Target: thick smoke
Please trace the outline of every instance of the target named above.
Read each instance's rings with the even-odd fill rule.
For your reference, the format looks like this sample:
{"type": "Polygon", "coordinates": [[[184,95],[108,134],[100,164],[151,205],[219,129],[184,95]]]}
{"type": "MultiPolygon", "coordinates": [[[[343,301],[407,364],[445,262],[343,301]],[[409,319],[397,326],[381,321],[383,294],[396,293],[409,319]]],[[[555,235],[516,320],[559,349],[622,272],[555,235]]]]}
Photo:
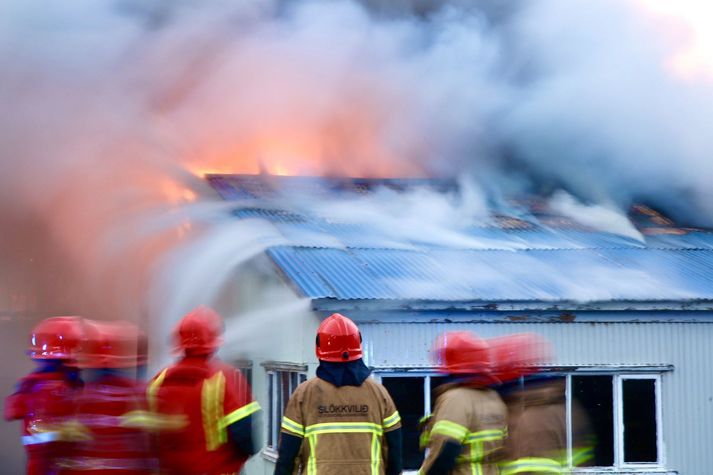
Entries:
{"type": "MultiPolygon", "coordinates": [[[[396,242],[419,225],[418,211],[437,215],[422,229],[425,241],[476,246],[458,233],[466,226],[487,219],[487,197],[530,191],[554,195],[553,202],[581,217],[586,224],[636,237],[617,213],[638,199],[662,207],[678,218],[701,224],[713,224],[710,191],[712,136],[706,129],[713,113],[711,80],[676,75],[669,61],[683,46],[656,14],[644,10],[638,0],[534,0],[527,2],[488,0],[240,1],[174,1],[8,0],[0,4],[0,311],[5,326],[21,316],[24,326],[48,314],[79,313],[95,318],[155,319],[172,323],[191,305],[220,293],[220,280],[271,242],[272,236],[222,222],[229,214],[198,175],[201,171],[366,176],[460,177],[469,183],[468,203],[420,194],[373,196],[390,202],[385,208],[375,201],[322,207],[323,211],[387,228],[396,242]],[[580,204],[555,191],[562,189],[587,204],[580,204]],[[221,233],[243,233],[234,242],[221,233]]],[[[13,326],[2,334],[14,338],[13,326]]]]}
{"type": "Polygon", "coordinates": [[[591,1],[574,2],[546,0],[531,3],[514,22],[514,35],[518,48],[514,58],[521,63],[518,71],[522,79],[514,84],[512,100],[496,127],[502,144],[510,148],[517,164],[523,164],[540,183],[550,182],[550,186],[562,186],[587,199],[597,202],[616,202],[625,209],[634,200],[646,201],[673,213],[678,219],[711,225],[710,192],[706,184],[713,171],[709,154],[713,147],[713,137],[706,131],[713,112],[713,85],[708,78],[685,78],[671,69],[670,62],[686,45],[672,37],[686,26],[671,19],[666,25],[643,9],[645,2],[591,1]]]}

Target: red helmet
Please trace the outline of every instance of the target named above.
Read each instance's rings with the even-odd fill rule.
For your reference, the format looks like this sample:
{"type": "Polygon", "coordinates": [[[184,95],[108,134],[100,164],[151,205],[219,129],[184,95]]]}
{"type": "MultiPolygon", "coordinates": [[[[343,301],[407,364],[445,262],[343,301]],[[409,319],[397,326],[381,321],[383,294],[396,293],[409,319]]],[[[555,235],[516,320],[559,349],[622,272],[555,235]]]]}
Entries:
{"type": "Polygon", "coordinates": [[[490,339],[490,344],[493,353],[494,375],[502,382],[511,381],[523,376],[537,372],[545,362],[552,359],[553,352],[550,343],[543,337],[534,333],[520,333],[490,339]]]}
{"type": "Polygon", "coordinates": [[[203,306],[199,306],[183,317],[174,330],[174,336],[177,348],[187,354],[196,355],[206,355],[214,353],[222,344],[223,322],[221,316],[209,307],[203,306]]]}
{"type": "Polygon", "coordinates": [[[82,368],[132,368],[137,366],[138,356],[139,334],[138,328],[132,323],[123,321],[111,322],[101,322],[90,320],[85,320],[84,335],[79,363],[82,368]]]}
{"type": "Polygon", "coordinates": [[[334,313],[324,320],[318,328],[316,342],[316,355],[319,360],[330,362],[345,362],[354,361],[362,358],[363,354],[361,344],[362,339],[360,331],[354,322],[348,318],[338,313],[334,313]]]}
{"type": "Polygon", "coordinates": [[[440,371],[450,374],[490,374],[491,368],[490,348],[487,342],[473,333],[465,331],[445,332],[437,338],[433,348],[432,355],[440,371]]]}
{"type": "Polygon", "coordinates": [[[80,346],[82,333],[82,321],[80,317],[72,316],[60,316],[48,318],[37,324],[31,332],[28,353],[32,359],[51,359],[72,360],[76,357],[80,346]]]}

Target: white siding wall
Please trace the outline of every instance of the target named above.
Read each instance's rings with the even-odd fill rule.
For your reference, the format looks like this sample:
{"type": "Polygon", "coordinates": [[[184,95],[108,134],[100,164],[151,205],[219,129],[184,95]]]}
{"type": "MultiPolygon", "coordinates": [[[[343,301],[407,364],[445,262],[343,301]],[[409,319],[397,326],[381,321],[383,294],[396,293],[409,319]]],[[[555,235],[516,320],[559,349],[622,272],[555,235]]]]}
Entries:
{"type": "Polygon", "coordinates": [[[713,471],[713,370],[713,323],[611,323],[367,323],[360,325],[364,337],[367,363],[373,366],[429,366],[428,352],[436,336],[444,331],[466,329],[487,337],[519,332],[537,332],[553,342],[557,356],[556,364],[569,365],[612,365],[630,364],[673,365],[674,370],[663,374],[663,427],[667,468],[680,474],[691,475],[710,475],[713,471]]]}
{"type": "MultiPolygon", "coordinates": [[[[260,443],[264,445],[267,441],[267,424],[268,392],[266,370],[261,364],[270,361],[304,364],[308,366],[308,378],[315,374],[317,362],[314,352],[315,334],[320,321],[311,310],[310,300],[296,297],[294,292],[278,277],[273,264],[262,254],[236,272],[230,286],[223,292],[221,304],[225,308],[226,322],[225,342],[219,353],[220,357],[228,362],[240,359],[253,361],[253,395],[263,409],[260,418],[260,443]]],[[[260,452],[248,461],[243,472],[247,475],[272,475],[275,466],[260,452]]]]}

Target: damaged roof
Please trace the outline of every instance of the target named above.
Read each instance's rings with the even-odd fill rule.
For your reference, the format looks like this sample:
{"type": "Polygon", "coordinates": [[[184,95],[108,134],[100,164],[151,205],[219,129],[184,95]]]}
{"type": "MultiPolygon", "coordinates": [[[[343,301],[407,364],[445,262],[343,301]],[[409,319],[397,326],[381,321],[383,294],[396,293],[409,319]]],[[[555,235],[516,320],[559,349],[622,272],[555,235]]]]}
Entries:
{"type": "Polygon", "coordinates": [[[208,182],[225,199],[235,203],[234,215],[240,219],[258,219],[269,223],[286,238],[286,244],[269,248],[266,253],[300,294],[313,299],[466,302],[690,302],[713,301],[713,233],[705,229],[680,227],[651,208],[636,205],[630,212],[633,234],[600,231],[548,209],[545,200],[514,201],[490,210],[487,216],[434,230],[425,222],[398,221],[393,226],[389,219],[369,213],[382,204],[377,199],[389,200],[401,193],[424,189],[434,196],[458,193],[458,186],[453,181],[417,179],[335,179],[241,175],[209,175],[208,182]],[[365,212],[357,203],[381,193],[365,212]],[[345,200],[332,208],[323,203],[345,200]]]}

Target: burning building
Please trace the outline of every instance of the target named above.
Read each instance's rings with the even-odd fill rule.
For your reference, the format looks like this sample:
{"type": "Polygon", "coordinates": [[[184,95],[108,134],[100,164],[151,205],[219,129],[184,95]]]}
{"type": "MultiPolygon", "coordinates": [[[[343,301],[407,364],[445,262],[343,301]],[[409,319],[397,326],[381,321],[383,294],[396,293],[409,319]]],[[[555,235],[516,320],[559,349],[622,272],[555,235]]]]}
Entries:
{"type": "Polygon", "coordinates": [[[712,417],[706,363],[713,355],[708,342],[713,331],[713,233],[704,229],[680,227],[651,208],[639,205],[630,211],[635,233],[606,232],[581,223],[588,220],[555,212],[553,202],[529,199],[503,203],[478,223],[464,222],[455,235],[434,235],[425,221],[410,228],[397,218],[384,225],[359,204],[380,193],[379,206],[390,207],[384,195],[398,201],[410,193],[426,192],[432,196],[457,196],[463,191],[453,182],[432,180],[326,179],[245,175],[209,175],[209,183],[230,203],[235,220],[271,228],[263,235],[264,250],[243,264],[224,296],[224,309],[238,316],[228,323],[225,353],[251,377],[255,395],[264,409],[264,448],[248,468],[256,473],[271,473],[283,409],[292,390],[315,372],[314,333],[321,319],[337,311],[357,320],[364,337],[365,361],[393,396],[404,419],[406,467],[414,469],[420,465],[417,423],[431,408],[431,390],[440,380],[427,354],[436,336],[446,330],[470,330],[487,337],[527,331],[540,333],[552,342],[557,353],[548,370],[566,378],[568,401],[577,398],[593,421],[598,442],[590,473],[699,473],[709,462],[705,448],[713,433],[702,421],[712,417]],[[258,317],[272,341],[268,348],[239,338],[240,331],[248,331],[250,309],[239,302],[255,301],[267,286],[273,288],[270,299],[291,294],[300,302],[292,311],[283,306],[284,317],[262,314],[258,317]],[[335,212],[330,202],[348,201],[348,212],[335,212]]]}
{"type": "MultiPolygon", "coordinates": [[[[226,353],[250,375],[266,412],[264,453],[252,463],[251,470],[269,472],[281,407],[295,385],[314,370],[313,331],[322,317],[338,310],[358,320],[364,332],[368,362],[400,402],[407,428],[430,407],[429,387],[438,382],[425,355],[436,332],[463,327],[488,336],[532,329],[554,341],[558,357],[551,366],[566,376],[570,393],[597,410],[598,463],[609,472],[708,473],[710,433],[700,421],[711,419],[710,387],[704,382],[710,314],[711,236],[703,229],[678,226],[645,206],[632,210],[635,226],[609,209],[582,205],[563,194],[544,201],[485,200],[476,189],[426,177],[467,177],[471,187],[495,188],[508,195],[511,188],[566,189],[592,202],[627,210],[632,202],[645,202],[691,224],[711,228],[713,220],[710,191],[713,106],[710,6],[701,1],[539,0],[516,2],[489,0],[386,0],[210,2],[179,1],[46,2],[11,0],[0,5],[0,100],[9,112],[0,120],[0,303],[4,356],[15,358],[32,323],[48,315],[74,313],[97,319],[129,319],[149,327],[155,365],[168,360],[167,334],[179,315],[200,303],[214,304],[229,318],[226,353]],[[201,176],[207,172],[423,178],[419,180],[318,180],[303,178],[212,176],[208,181],[228,202],[215,203],[201,176]]],[[[15,428],[4,425],[3,467],[18,473],[21,465],[15,428]]],[[[7,366],[1,377],[6,393],[28,363],[7,366]]],[[[418,461],[411,433],[408,465],[418,461]]]]}

